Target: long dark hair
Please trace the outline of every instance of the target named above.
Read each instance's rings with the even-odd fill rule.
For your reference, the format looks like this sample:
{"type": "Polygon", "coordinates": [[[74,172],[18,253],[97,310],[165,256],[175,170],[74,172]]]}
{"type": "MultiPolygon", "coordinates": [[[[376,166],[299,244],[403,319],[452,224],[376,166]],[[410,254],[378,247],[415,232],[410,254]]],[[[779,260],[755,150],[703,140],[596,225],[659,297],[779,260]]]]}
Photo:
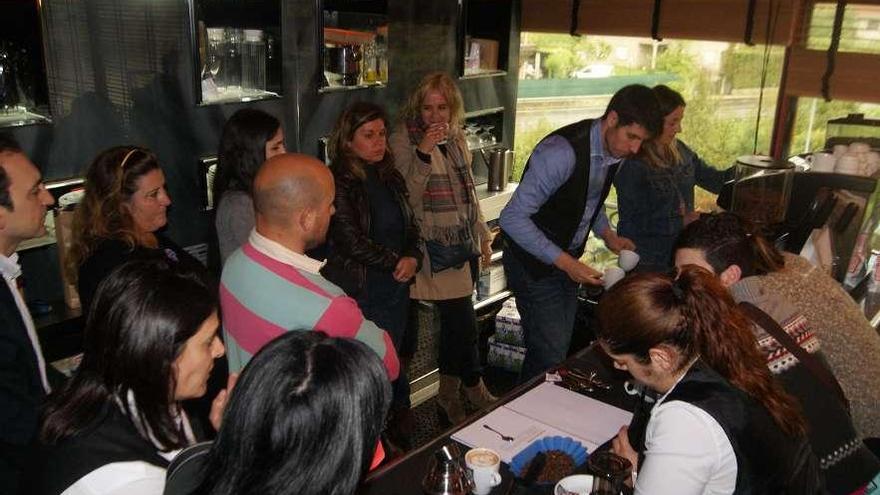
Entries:
{"type": "Polygon", "coordinates": [[[700,250],[715,273],[719,274],[732,265],[738,265],[743,277],[771,273],[782,269],[785,263],[783,254],[757,232],[752,232],[747,223],[735,214],[727,212],[704,214],[697,220],[689,224],[678,237],[675,246],[675,250],[688,248],[700,250]]]}
{"type": "MultiPolygon", "coordinates": [[[[340,115],[330,136],[328,147],[328,154],[332,162],[331,167],[337,172],[348,172],[362,180],[366,178],[365,165],[361,159],[354,154],[349,145],[358,129],[368,123],[378,119],[382,120],[388,133],[390,133],[389,122],[383,108],[370,102],[355,102],[340,115]]],[[[384,179],[394,170],[393,156],[386,137],[386,151],[382,160],[374,165],[380,177],[384,179]]]]}
{"type": "Polygon", "coordinates": [[[202,271],[188,269],[159,257],[150,256],[145,259],[130,261],[116,268],[99,286],[86,324],[83,359],[77,373],[65,387],[51,397],[47,406],[40,435],[43,442],[53,444],[79,432],[95,419],[105,406],[119,400],[126,414],[146,426],[158,442],[167,450],[182,447],[186,441],[172,417],[175,383],[173,365],[187,341],[217,308],[217,290],[202,271]],[[129,392],[133,393],[137,407],[136,413],[130,409],[127,397],[129,392]]]}
{"type": "Polygon", "coordinates": [[[213,196],[214,204],[218,204],[224,192],[233,190],[246,192],[250,197],[254,178],[258,169],[266,160],[265,144],[282,128],[279,120],[266,112],[250,108],[245,108],[237,111],[229,118],[224,127],[218,152],[218,163],[213,185],[213,196]]]}
{"type": "Polygon", "coordinates": [[[805,432],[805,423],[794,401],[773,378],[766,364],[766,359],[757,346],[750,321],[740,312],[731,296],[714,275],[699,267],[690,265],[682,268],[678,276],[655,273],[637,274],[626,278],[617,284],[602,298],[598,309],[600,325],[598,336],[614,354],[630,354],[644,364],[650,362],[649,350],[663,344],[673,347],[680,353],[679,370],[699,355],[702,360],[732,384],[758,402],[764,405],[781,430],[791,435],[799,435],[805,432]]]}
{"type": "Polygon", "coordinates": [[[146,148],[134,146],[117,146],[101,152],[89,166],[85,176],[85,195],[75,210],[72,227],[73,237],[65,269],[71,280],[76,280],[79,267],[88,257],[97,244],[106,239],[121,240],[133,248],[138,242],[133,219],[126,205],[137,190],[137,181],[146,174],[161,168],[156,155],[146,148]]]}
{"type": "Polygon", "coordinates": [[[639,152],[639,157],[649,165],[658,168],[668,168],[681,163],[682,158],[676,139],[669,143],[661,143],[659,139],[665,129],[665,118],[678,108],[686,106],[686,102],[681,94],[665,85],[657,85],[651,89],[657,101],[662,119],[662,126],[659,132],[644,143],[639,152]]]}
{"type": "Polygon", "coordinates": [[[260,350],[242,372],[225,411],[222,427],[210,451],[198,493],[216,495],[277,494],[318,495],[350,495],[369,468],[390,402],[390,386],[380,358],[363,343],[351,339],[331,338],[318,331],[291,331],[275,339],[260,350]]]}

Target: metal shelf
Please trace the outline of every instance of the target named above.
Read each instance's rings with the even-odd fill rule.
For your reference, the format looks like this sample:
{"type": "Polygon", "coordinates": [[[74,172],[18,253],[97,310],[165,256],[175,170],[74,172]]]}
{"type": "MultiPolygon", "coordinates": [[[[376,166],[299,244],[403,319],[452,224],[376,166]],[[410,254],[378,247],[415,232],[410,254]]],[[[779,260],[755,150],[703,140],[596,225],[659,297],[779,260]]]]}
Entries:
{"type": "Polygon", "coordinates": [[[478,299],[473,305],[475,311],[502,300],[506,299],[512,295],[511,291],[506,289],[482,299],[478,299]]]}

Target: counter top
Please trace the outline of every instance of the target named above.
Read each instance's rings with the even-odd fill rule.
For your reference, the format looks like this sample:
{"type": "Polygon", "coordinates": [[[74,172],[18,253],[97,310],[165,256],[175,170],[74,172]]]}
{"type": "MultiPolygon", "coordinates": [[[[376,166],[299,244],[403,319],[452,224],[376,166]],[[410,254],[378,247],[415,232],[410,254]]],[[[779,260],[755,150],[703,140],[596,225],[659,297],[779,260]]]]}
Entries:
{"type": "MultiPolygon", "coordinates": [[[[408,495],[421,493],[421,482],[430,457],[438,449],[447,443],[454,442],[450,437],[457,431],[479,419],[491,411],[509,402],[542,383],[543,374],[519,386],[500,399],[490,407],[472,414],[461,424],[452,427],[425,445],[398,458],[370,473],[358,493],[364,495],[408,495]]],[[[623,384],[628,374],[615,370],[605,355],[594,346],[590,346],[567,360],[562,366],[588,371],[595,370],[600,379],[613,385],[610,391],[599,390],[589,394],[590,397],[632,412],[637,402],[635,398],[626,394],[623,384]]],[[[500,495],[508,493],[513,477],[507,464],[501,464],[502,482],[489,493],[492,495],[500,495]]],[[[553,485],[531,487],[527,490],[521,487],[509,492],[513,494],[551,494],[553,485]]],[[[468,450],[466,446],[459,444],[462,454],[468,450]]],[[[584,465],[577,472],[584,470],[584,465]]]]}

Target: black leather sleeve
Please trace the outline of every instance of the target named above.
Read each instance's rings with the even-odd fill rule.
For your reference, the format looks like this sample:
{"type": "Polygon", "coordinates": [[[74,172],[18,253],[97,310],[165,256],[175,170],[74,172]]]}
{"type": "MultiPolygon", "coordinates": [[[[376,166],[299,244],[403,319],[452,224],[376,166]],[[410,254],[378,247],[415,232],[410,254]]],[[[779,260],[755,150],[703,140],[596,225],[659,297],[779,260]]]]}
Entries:
{"type": "Polygon", "coordinates": [[[359,220],[360,211],[355,198],[358,193],[363,194],[363,191],[355,191],[355,188],[363,188],[362,183],[351,180],[337,180],[336,185],[337,189],[334,204],[336,210],[330,228],[330,236],[333,244],[333,248],[340,256],[353,259],[365,265],[393,271],[400,257],[396,252],[372,241],[363,229],[359,220]]]}

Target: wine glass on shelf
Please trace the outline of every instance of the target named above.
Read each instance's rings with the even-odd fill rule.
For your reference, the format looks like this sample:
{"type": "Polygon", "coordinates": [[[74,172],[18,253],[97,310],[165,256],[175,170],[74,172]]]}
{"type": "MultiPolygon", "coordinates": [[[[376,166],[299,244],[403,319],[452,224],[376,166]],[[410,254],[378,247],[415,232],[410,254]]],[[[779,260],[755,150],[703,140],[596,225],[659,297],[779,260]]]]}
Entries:
{"type": "Polygon", "coordinates": [[[479,135],[480,137],[480,147],[490,147],[496,144],[496,138],[491,129],[494,129],[494,125],[484,125],[480,127],[482,131],[479,135]]]}

